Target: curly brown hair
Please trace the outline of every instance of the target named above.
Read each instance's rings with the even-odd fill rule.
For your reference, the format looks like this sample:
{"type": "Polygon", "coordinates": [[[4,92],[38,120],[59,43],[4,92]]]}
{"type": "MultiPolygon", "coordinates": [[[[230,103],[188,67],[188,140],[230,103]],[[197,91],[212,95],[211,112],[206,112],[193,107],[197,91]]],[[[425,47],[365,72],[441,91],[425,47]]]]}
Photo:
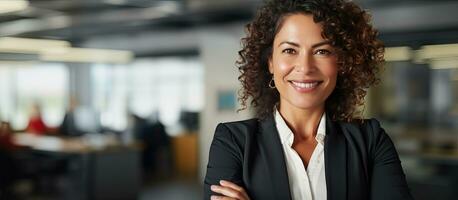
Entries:
{"type": "Polygon", "coordinates": [[[280,28],[286,16],[299,13],[312,15],[314,22],[322,25],[323,30],[322,34],[323,38],[330,40],[337,53],[338,73],[336,87],[326,101],[325,106],[326,111],[332,120],[350,121],[361,117],[362,113],[358,108],[364,104],[364,98],[369,87],[378,83],[379,79],[377,75],[384,61],[384,45],[377,37],[379,32],[370,25],[370,15],[353,2],[342,0],[271,0],[259,9],[253,21],[245,26],[247,36],[241,39],[242,48],[239,52],[239,59],[236,63],[241,74],[238,78],[242,85],[239,96],[242,107],[239,111],[246,109],[249,102],[254,108],[256,117],[263,119],[272,114],[274,107],[279,101],[279,94],[277,90],[269,88],[268,85],[272,77],[268,69],[268,60],[272,54],[273,41],[280,28]]]}

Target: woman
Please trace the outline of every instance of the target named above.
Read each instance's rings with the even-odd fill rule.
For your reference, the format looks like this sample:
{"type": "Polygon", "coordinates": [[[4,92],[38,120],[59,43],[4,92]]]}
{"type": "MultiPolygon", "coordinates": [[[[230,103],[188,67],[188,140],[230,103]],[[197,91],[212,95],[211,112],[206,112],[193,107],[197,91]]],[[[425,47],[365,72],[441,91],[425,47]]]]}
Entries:
{"type": "Polygon", "coordinates": [[[380,199],[412,199],[397,153],[391,140],[375,119],[361,120],[357,107],[362,105],[367,88],[378,82],[376,76],[383,61],[384,46],[377,38],[377,32],[369,23],[369,15],[352,2],[341,0],[274,0],[266,3],[258,12],[253,22],[247,25],[247,37],[242,40],[243,48],[239,53],[241,57],[238,63],[242,74],[239,78],[243,87],[240,100],[245,109],[249,98],[258,118],[242,121],[218,124],[211,147],[205,180],[205,199],[277,199],[281,200],[294,199],[347,199],[351,200],[380,199]]]}
{"type": "Polygon", "coordinates": [[[26,130],[26,132],[31,133],[38,135],[44,135],[48,133],[49,131],[49,129],[42,119],[42,115],[41,108],[39,104],[33,104],[32,106],[32,110],[31,114],[26,130]]]}

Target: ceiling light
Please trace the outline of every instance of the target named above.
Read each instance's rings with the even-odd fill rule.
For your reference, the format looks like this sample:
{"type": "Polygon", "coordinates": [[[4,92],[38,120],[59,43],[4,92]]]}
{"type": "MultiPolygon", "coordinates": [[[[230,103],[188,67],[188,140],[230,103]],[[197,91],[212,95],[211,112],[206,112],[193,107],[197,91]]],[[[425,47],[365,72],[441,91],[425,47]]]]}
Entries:
{"type": "Polygon", "coordinates": [[[412,51],[410,47],[388,47],[390,48],[385,48],[385,53],[384,57],[386,61],[407,61],[412,59],[412,51]]]}
{"type": "MultiPolygon", "coordinates": [[[[134,56],[132,52],[128,51],[84,48],[72,48],[70,42],[61,40],[39,39],[7,37],[2,37],[0,40],[0,54],[9,55],[14,54],[37,55],[36,59],[41,61],[62,62],[72,62],[95,63],[103,63],[122,64],[130,62],[134,56]]],[[[0,60],[6,60],[0,57],[0,60]]],[[[9,58],[13,56],[5,56],[9,58]]]]}
{"type": "Polygon", "coordinates": [[[423,46],[420,50],[417,51],[417,55],[418,59],[424,59],[422,60],[430,59],[447,58],[454,57],[458,57],[458,44],[444,44],[440,45],[427,45],[423,46]]]}
{"type": "Polygon", "coordinates": [[[458,68],[458,58],[443,58],[439,59],[432,59],[429,61],[429,65],[431,69],[454,69],[458,68]]]}
{"type": "Polygon", "coordinates": [[[29,5],[29,2],[25,0],[5,0],[0,3],[0,14],[14,12],[26,9],[29,5]]]}
{"type": "Polygon", "coordinates": [[[423,46],[420,50],[415,51],[415,58],[413,62],[423,64],[428,63],[431,69],[451,69],[458,68],[458,44],[441,44],[439,45],[427,45],[423,46]]]}
{"type": "Polygon", "coordinates": [[[133,57],[133,53],[129,51],[115,50],[98,49],[80,48],[68,48],[61,52],[56,52],[46,51],[41,54],[39,58],[43,61],[62,62],[71,62],[94,63],[104,63],[119,64],[123,64],[127,63],[131,61],[133,57]]]}
{"type": "Polygon", "coordinates": [[[39,53],[43,51],[48,50],[70,47],[71,45],[69,42],[60,40],[40,39],[21,38],[9,37],[2,37],[0,40],[0,52],[21,53],[39,53]]]}

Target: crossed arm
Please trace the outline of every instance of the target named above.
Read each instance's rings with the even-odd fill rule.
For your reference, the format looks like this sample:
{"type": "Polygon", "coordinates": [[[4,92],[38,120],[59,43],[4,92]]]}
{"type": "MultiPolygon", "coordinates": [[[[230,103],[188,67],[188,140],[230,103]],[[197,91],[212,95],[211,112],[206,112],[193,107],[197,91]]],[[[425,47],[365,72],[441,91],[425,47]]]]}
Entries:
{"type": "Polygon", "coordinates": [[[248,200],[250,199],[247,193],[243,187],[242,174],[242,152],[237,146],[232,134],[224,124],[219,124],[216,129],[214,137],[210,148],[209,161],[207,167],[207,172],[204,183],[204,199],[221,200],[248,200]]]}

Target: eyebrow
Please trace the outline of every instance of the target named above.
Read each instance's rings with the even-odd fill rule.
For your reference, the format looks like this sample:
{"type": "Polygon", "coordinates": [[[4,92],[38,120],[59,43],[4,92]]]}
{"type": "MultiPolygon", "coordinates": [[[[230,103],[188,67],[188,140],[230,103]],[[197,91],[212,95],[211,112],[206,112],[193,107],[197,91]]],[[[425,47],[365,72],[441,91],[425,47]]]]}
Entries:
{"type": "MultiPolygon", "coordinates": [[[[327,40],[323,41],[312,45],[311,47],[314,48],[325,45],[330,44],[331,44],[331,41],[327,40]]],[[[299,44],[294,42],[288,41],[284,41],[282,42],[277,46],[281,46],[283,44],[287,44],[298,47],[300,46],[299,44]]]]}

